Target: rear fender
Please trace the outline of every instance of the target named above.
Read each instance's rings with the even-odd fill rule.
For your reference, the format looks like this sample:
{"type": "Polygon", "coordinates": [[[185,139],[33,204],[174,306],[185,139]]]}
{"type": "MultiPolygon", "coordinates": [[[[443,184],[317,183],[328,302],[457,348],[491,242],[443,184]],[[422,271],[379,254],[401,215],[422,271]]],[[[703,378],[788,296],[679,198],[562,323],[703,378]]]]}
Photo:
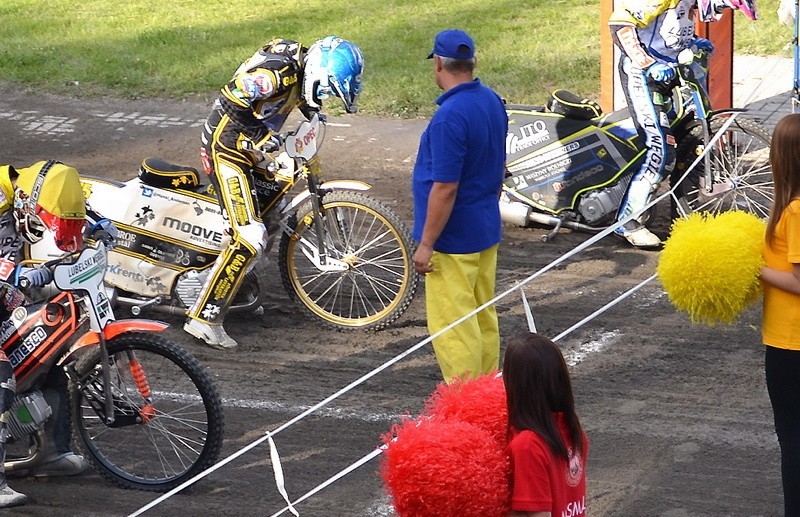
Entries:
{"type": "MultiPolygon", "coordinates": [[[[371,184],[355,180],[333,180],[322,183],[318,187],[319,190],[346,190],[365,191],[372,188],[371,184]]],[[[290,212],[311,196],[311,194],[308,190],[304,190],[292,199],[292,200],[282,211],[284,214],[290,212]]]]}

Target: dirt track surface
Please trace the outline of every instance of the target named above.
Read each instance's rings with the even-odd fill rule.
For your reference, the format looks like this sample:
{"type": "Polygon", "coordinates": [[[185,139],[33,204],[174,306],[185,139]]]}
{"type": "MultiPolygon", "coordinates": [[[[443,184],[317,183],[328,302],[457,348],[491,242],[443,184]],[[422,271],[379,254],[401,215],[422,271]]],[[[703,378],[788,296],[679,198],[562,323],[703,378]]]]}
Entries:
{"type": "MultiPolygon", "coordinates": [[[[780,515],[782,510],[778,452],[763,375],[763,350],[760,341],[760,306],[749,310],[735,326],[713,328],[694,326],[671,306],[658,281],[651,282],[630,297],[558,342],[571,364],[578,410],[591,442],[588,470],[590,515],[645,516],[780,515]]],[[[274,280],[263,317],[231,318],[225,328],[241,345],[233,351],[215,351],[183,334],[179,318],[170,318],[169,336],[189,349],[211,371],[225,400],[226,437],[221,459],[230,455],[427,337],[422,292],[407,313],[388,330],[372,334],[336,332],[304,317],[290,305],[273,261],[274,280]]],[[[79,100],[7,90],[0,98],[0,162],[23,166],[39,160],[55,158],[77,167],[83,173],[123,180],[133,177],[143,157],[154,156],[197,167],[200,127],[209,109],[205,104],[156,101],[79,100]]],[[[328,408],[286,429],[274,438],[282,458],[287,490],[293,501],[372,451],[400,414],[416,415],[441,377],[431,349],[425,347],[329,404],[328,408]]],[[[654,273],[658,256],[607,238],[529,283],[525,288],[539,331],[552,338],[654,273]]],[[[371,194],[391,204],[406,221],[411,221],[409,180],[418,141],[426,122],[354,116],[333,119],[322,153],[327,178],[361,179],[375,185],[371,194]]],[[[268,448],[264,443],[149,511],[144,515],[271,515],[285,507],[274,482],[268,448]]],[[[15,515],[127,515],[155,499],[158,495],[118,489],[92,472],[77,478],[12,480],[12,486],[30,496],[30,504],[14,510],[15,515]]],[[[377,475],[379,460],[371,461],[297,506],[302,516],[390,516],[394,514],[377,475]]],[[[589,236],[563,231],[554,242],[540,242],[545,230],[507,227],[499,258],[498,294],[585,241],[589,236]]],[[[517,291],[498,303],[502,336],[528,328],[517,291]]],[[[658,211],[654,230],[664,236],[666,207],[658,211]]]]}

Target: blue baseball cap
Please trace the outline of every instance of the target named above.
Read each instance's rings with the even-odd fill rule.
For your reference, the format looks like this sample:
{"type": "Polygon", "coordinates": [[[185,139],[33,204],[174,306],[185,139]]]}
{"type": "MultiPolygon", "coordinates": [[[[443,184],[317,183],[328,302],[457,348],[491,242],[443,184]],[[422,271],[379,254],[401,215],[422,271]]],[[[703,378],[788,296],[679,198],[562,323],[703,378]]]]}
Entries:
{"type": "Polygon", "coordinates": [[[464,31],[456,29],[447,29],[438,33],[435,38],[433,50],[428,57],[429,60],[435,55],[451,58],[460,59],[470,59],[474,57],[474,43],[471,37],[464,31]]]}

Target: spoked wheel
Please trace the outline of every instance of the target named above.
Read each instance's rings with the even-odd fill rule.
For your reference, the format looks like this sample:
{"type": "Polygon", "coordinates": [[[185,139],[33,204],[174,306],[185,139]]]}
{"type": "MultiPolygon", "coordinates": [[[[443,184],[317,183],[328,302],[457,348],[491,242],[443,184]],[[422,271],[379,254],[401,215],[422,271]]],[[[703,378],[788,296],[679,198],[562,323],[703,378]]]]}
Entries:
{"type": "Polygon", "coordinates": [[[223,416],[220,398],[208,374],[194,357],[162,336],[150,333],[128,333],[113,339],[108,344],[110,363],[110,386],[104,386],[99,350],[80,360],[75,368],[79,379],[70,383],[71,405],[76,441],[79,450],[103,476],[121,487],[150,491],[166,491],[185,481],[213,464],[219,453],[223,436],[223,416]],[[112,389],[114,421],[107,422],[104,393],[107,388],[112,389]]]}
{"type": "Polygon", "coordinates": [[[340,191],[326,194],[324,198],[323,218],[325,247],[328,257],[338,262],[339,270],[327,270],[318,266],[314,257],[318,249],[318,238],[311,201],[302,205],[288,223],[293,230],[291,235],[283,234],[280,247],[280,267],[283,284],[289,294],[296,297],[306,312],[322,320],[330,326],[342,329],[381,329],[397,319],[408,307],[416,290],[418,277],[411,265],[411,239],[405,225],[391,209],[376,200],[356,192],[340,191]]]}
{"type": "MultiPolygon", "coordinates": [[[[762,218],[767,218],[774,198],[774,189],[769,161],[770,131],[754,121],[738,115],[709,151],[713,180],[711,191],[706,186],[703,157],[674,191],[677,199],[673,204],[673,217],[680,217],[692,212],[703,211],[715,214],[732,210],[743,210],[762,218]]],[[[678,182],[685,172],[703,151],[702,127],[694,127],[678,146],[676,166],[672,176],[672,185],[678,182]]],[[[728,117],[719,117],[711,121],[711,135],[716,134],[722,127],[728,117]]]]}

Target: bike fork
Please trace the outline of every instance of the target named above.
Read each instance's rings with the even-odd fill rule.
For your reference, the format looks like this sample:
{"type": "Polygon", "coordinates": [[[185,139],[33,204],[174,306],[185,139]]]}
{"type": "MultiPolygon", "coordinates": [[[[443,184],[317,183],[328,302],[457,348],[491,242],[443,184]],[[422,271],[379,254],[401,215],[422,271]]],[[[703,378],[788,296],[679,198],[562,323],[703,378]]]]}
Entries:
{"type": "Polygon", "coordinates": [[[104,400],[106,420],[106,424],[109,425],[113,424],[115,419],[114,412],[114,404],[110,381],[110,358],[108,352],[106,340],[101,331],[99,334],[99,342],[102,365],[102,375],[104,388],[104,400]]]}
{"type": "Polygon", "coordinates": [[[711,156],[709,147],[709,143],[711,139],[710,120],[706,115],[706,111],[701,97],[698,91],[692,91],[692,98],[695,105],[695,115],[697,119],[701,121],[703,132],[703,149],[704,155],[703,157],[705,185],[705,190],[707,194],[711,193],[714,185],[714,179],[712,174],[711,161],[711,156]]]}
{"type": "Polygon", "coordinates": [[[308,188],[311,195],[311,199],[314,216],[313,224],[315,228],[317,236],[318,258],[321,266],[327,266],[327,253],[324,240],[324,234],[325,230],[321,207],[321,198],[314,175],[309,174],[307,178],[308,188]]]}
{"type": "Polygon", "coordinates": [[[136,387],[145,403],[139,408],[139,413],[142,419],[142,423],[147,423],[155,417],[155,410],[153,406],[151,397],[152,393],[145,373],[140,362],[133,351],[128,351],[127,353],[130,370],[136,387]]]}

